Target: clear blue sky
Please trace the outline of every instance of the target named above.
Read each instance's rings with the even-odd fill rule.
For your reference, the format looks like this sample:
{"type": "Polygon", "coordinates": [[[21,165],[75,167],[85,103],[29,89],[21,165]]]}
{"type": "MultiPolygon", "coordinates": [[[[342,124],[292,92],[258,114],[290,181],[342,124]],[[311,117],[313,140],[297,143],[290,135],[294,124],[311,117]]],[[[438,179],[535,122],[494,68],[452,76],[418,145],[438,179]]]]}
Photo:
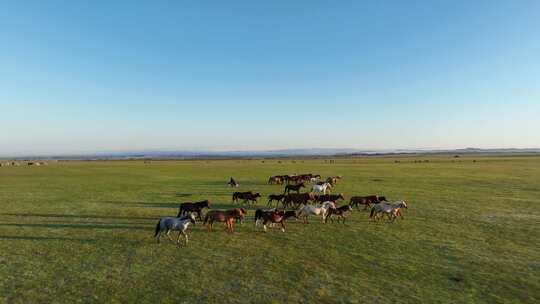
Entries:
{"type": "Polygon", "coordinates": [[[0,154],[59,153],[153,149],[198,149],[225,150],[336,147],[375,149],[401,148],[514,147],[540,147],[540,1],[162,1],[40,1],[0,1],[0,154]]]}

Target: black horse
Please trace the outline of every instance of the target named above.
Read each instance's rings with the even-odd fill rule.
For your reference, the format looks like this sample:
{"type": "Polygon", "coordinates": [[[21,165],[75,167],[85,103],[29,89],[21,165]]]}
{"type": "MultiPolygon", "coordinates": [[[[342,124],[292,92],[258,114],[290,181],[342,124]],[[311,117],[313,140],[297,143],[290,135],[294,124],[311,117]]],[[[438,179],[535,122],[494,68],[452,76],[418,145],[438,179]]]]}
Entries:
{"type": "Polygon", "coordinates": [[[178,217],[185,215],[187,213],[197,213],[198,220],[202,220],[201,213],[202,209],[207,208],[211,209],[210,208],[210,203],[207,199],[203,201],[192,203],[190,202],[182,203],[179,208],[179,212],[177,216],[178,217]]]}
{"type": "Polygon", "coordinates": [[[284,194],[289,194],[291,190],[292,191],[296,191],[296,193],[300,193],[300,189],[305,187],[305,185],[303,182],[295,185],[290,184],[285,186],[285,189],[284,194]]]}

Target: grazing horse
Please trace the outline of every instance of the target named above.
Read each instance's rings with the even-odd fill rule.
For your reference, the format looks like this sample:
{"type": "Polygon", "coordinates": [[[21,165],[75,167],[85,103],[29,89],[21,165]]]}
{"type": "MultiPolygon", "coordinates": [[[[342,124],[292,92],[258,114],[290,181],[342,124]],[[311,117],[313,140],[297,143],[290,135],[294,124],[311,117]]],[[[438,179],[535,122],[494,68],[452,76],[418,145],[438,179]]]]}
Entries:
{"type": "Polygon", "coordinates": [[[327,194],[327,190],[329,193],[332,187],[332,185],[330,183],[326,182],[321,185],[315,184],[316,185],[312,185],[311,190],[312,192],[317,193],[327,194]]]}
{"type": "Polygon", "coordinates": [[[295,191],[296,193],[300,193],[300,189],[305,187],[305,185],[302,181],[301,183],[295,185],[291,185],[291,184],[285,186],[285,189],[284,194],[289,194],[291,190],[292,191],[295,191]]]}
{"type": "Polygon", "coordinates": [[[333,202],[328,202],[332,204],[326,204],[326,201],[325,204],[324,204],[320,207],[313,205],[306,205],[301,208],[298,213],[298,215],[303,217],[304,221],[304,223],[308,224],[308,216],[311,215],[321,215],[322,217],[322,222],[325,223],[326,214],[327,214],[329,209],[333,206],[335,209],[335,205],[333,205],[333,202]]]}
{"type": "Polygon", "coordinates": [[[210,232],[212,230],[213,222],[216,221],[221,222],[225,222],[228,231],[232,233],[234,230],[234,220],[238,218],[242,218],[248,212],[242,208],[235,208],[237,209],[228,210],[222,211],[224,210],[210,210],[206,215],[204,221],[204,225],[208,224],[207,228],[210,232]]]}
{"type": "Polygon", "coordinates": [[[179,231],[177,239],[177,245],[180,246],[180,236],[183,235],[185,239],[186,246],[188,242],[188,237],[186,233],[188,227],[190,223],[195,224],[195,218],[193,214],[189,214],[191,215],[180,217],[166,217],[160,218],[157,224],[155,230],[155,234],[154,236],[159,244],[162,231],[166,231],[167,236],[171,242],[175,242],[170,238],[170,232],[174,230],[179,231]]]}
{"type": "Polygon", "coordinates": [[[403,208],[408,208],[406,202],[404,201],[398,201],[393,203],[389,203],[377,204],[372,207],[370,214],[370,219],[374,219],[378,221],[379,220],[378,215],[380,214],[384,216],[384,214],[386,214],[389,221],[394,222],[397,217],[401,215],[400,209],[403,208]]]}
{"type": "Polygon", "coordinates": [[[239,183],[237,182],[236,181],[233,177],[230,177],[230,179],[228,183],[226,184],[230,186],[229,187],[233,188],[234,187],[239,187],[239,183]]]}
{"type": "Polygon", "coordinates": [[[333,223],[333,220],[331,216],[334,215],[338,216],[338,220],[337,218],[338,224],[341,218],[343,224],[345,224],[346,213],[353,210],[351,206],[349,205],[345,205],[338,208],[330,208],[328,211],[325,222],[327,222],[327,221],[329,217],[333,223]]]}
{"type": "Polygon", "coordinates": [[[189,212],[191,213],[192,212],[197,213],[197,218],[202,221],[201,213],[202,209],[207,208],[211,209],[210,208],[210,203],[208,200],[192,203],[190,202],[183,203],[180,205],[179,210],[177,217],[184,215],[189,212]]]}
{"type": "Polygon", "coordinates": [[[277,203],[276,207],[278,206],[280,202],[282,202],[285,197],[285,195],[283,194],[274,195],[276,194],[270,194],[268,197],[269,200],[268,201],[267,206],[271,206],[273,201],[277,201],[277,203]]]}

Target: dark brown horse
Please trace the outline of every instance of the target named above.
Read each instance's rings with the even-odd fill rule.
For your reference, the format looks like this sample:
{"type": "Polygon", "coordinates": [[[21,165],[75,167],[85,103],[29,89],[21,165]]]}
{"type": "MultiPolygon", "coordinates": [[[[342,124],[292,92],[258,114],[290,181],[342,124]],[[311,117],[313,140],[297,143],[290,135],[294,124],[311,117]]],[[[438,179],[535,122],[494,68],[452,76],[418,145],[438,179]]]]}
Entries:
{"type": "Polygon", "coordinates": [[[295,191],[296,193],[300,193],[300,189],[305,187],[304,181],[300,183],[295,185],[290,184],[285,186],[285,189],[284,194],[287,194],[291,192],[289,191],[295,191]]]}
{"type": "Polygon", "coordinates": [[[250,191],[246,192],[234,192],[232,196],[232,201],[234,202],[238,202],[238,200],[242,200],[244,204],[245,203],[251,202],[253,203],[257,202],[257,198],[262,196],[259,194],[261,193],[254,193],[250,191]]]}
{"type": "Polygon", "coordinates": [[[269,200],[268,201],[267,206],[271,206],[273,201],[277,201],[277,203],[276,207],[278,206],[280,202],[284,199],[285,195],[283,194],[274,195],[276,194],[270,194],[268,197],[269,200]]]}
{"type": "Polygon", "coordinates": [[[289,211],[283,211],[279,210],[279,211],[274,210],[266,211],[260,209],[256,211],[255,220],[257,225],[258,220],[263,220],[263,226],[265,233],[267,230],[266,224],[268,223],[277,224],[281,224],[282,229],[281,230],[285,233],[285,226],[284,224],[287,219],[291,217],[298,219],[298,215],[296,211],[293,210],[289,211]]]}
{"type": "Polygon", "coordinates": [[[328,213],[325,219],[325,224],[327,221],[329,217],[333,223],[332,215],[336,215],[338,218],[337,220],[339,224],[340,219],[342,220],[343,224],[345,223],[346,213],[352,211],[352,207],[350,205],[346,205],[336,208],[329,208],[328,213]]]}
{"type": "Polygon", "coordinates": [[[368,206],[369,208],[371,204],[376,204],[386,200],[387,199],[383,196],[371,195],[367,196],[355,196],[351,197],[349,204],[351,207],[356,206],[359,210],[359,205],[365,205],[364,210],[368,209],[368,206]]]}
{"type": "Polygon", "coordinates": [[[310,201],[315,201],[315,194],[311,193],[295,193],[287,194],[283,200],[283,204],[284,208],[293,207],[297,207],[303,204],[305,205],[306,204],[310,201]]]}
{"type": "Polygon", "coordinates": [[[203,201],[193,203],[189,202],[183,203],[180,205],[179,210],[177,217],[183,216],[187,213],[197,213],[197,218],[202,221],[201,213],[202,209],[206,208],[210,208],[210,203],[207,199],[203,201]]]}
{"type": "Polygon", "coordinates": [[[242,218],[248,212],[242,208],[237,208],[230,210],[210,210],[206,215],[204,221],[204,225],[208,224],[208,230],[212,231],[212,226],[214,221],[221,222],[225,222],[229,232],[234,232],[234,220],[238,218],[242,218]]]}

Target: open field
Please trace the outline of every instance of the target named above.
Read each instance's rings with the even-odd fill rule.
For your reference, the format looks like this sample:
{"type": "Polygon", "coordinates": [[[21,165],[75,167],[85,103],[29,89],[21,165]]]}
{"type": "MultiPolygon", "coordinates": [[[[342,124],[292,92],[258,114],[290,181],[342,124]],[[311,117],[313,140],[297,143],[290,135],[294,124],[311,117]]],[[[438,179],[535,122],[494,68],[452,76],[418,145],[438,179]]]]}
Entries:
{"type": "MultiPolygon", "coordinates": [[[[275,303],[326,302],[394,303],[398,302],[455,303],[538,303],[540,299],[540,156],[503,157],[462,157],[458,159],[443,155],[438,157],[406,158],[381,158],[338,159],[333,164],[322,160],[271,160],[155,161],[147,165],[141,161],[90,162],[60,162],[38,167],[1,167],[0,173],[0,303],[95,302],[207,302],[275,303]],[[284,234],[276,228],[264,233],[253,226],[251,209],[247,222],[233,234],[226,233],[221,224],[211,233],[199,224],[189,228],[190,245],[179,249],[165,239],[159,246],[153,241],[153,230],[159,216],[175,216],[180,202],[209,198],[214,208],[229,208],[231,189],[224,186],[231,175],[240,180],[240,190],[255,190],[265,195],[282,192],[282,186],[266,185],[268,175],[315,172],[324,176],[344,175],[334,192],[343,192],[347,200],[353,195],[383,194],[390,200],[405,199],[410,205],[403,213],[405,219],[392,224],[368,222],[368,212],[355,210],[347,224],[322,224],[314,219],[308,225],[290,221],[284,234]],[[413,163],[416,158],[430,162],[413,163]]],[[[267,204],[259,199],[259,207],[267,204]]]]}

